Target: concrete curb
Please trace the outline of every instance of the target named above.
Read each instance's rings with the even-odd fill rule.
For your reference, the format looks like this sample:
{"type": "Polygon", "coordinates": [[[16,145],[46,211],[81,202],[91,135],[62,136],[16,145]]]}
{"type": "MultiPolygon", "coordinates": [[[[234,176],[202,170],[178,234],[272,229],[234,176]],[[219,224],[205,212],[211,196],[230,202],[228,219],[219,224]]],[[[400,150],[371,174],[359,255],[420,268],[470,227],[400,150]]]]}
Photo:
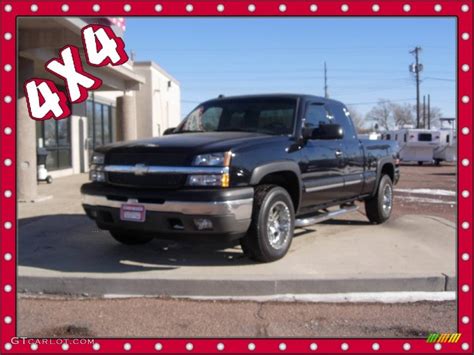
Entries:
{"type": "Polygon", "coordinates": [[[74,277],[42,277],[18,276],[18,292],[29,293],[60,294],[98,296],[118,294],[153,296],[252,296],[294,294],[323,294],[338,293],[415,291],[432,292],[457,291],[456,277],[443,275],[432,275],[430,276],[381,278],[374,277],[355,279],[316,279],[278,280],[215,280],[207,279],[197,280],[169,279],[86,278],[74,277]]]}

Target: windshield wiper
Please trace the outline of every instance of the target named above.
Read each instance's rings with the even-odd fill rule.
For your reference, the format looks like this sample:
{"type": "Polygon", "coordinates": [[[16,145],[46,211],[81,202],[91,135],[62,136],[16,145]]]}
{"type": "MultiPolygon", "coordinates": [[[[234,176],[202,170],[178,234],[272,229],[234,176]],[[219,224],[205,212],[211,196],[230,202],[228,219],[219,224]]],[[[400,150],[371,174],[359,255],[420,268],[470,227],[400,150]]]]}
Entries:
{"type": "Polygon", "coordinates": [[[255,133],[257,131],[253,130],[246,129],[240,128],[228,128],[226,129],[220,129],[215,131],[218,132],[230,132],[234,131],[239,132],[251,132],[255,133]]]}
{"type": "Polygon", "coordinates": [[[178,131],[174,132],[175,134],[178,133],[198,133],[207,132],[203,130],[181,130],[183,131],[178,131]]]}

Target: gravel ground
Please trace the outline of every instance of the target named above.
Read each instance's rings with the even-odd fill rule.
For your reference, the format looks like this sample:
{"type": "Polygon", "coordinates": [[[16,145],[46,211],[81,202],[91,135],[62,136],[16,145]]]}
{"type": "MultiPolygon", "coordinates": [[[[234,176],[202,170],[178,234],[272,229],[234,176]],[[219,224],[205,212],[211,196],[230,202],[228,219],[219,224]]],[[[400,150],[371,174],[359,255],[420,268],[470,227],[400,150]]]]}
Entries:
{"type": "Polygon", "coordinates": [[[49,299],[19,298],[19,323],[18,335],[32,337],[243,337],[404,337],[409,338],[424,337],[431,332],[454,332],[456,328],[456,302],[421,302],[401,304],[348,304],[296,303],[268,302],[264,303],[220,301],[202,301],[146,298],[142,299],[49,299]]]}
{"type": "Polygon", "coordinates": [[[395,187],[395,196],[393,213],[393,217],[397,217],[407,214],[421,214],[442,217],[455,223],[457,211],[456,206],[457,177],[455,165],[446,163],[438,167],[431,165],[426,165],[420,166],[416,165],[403,165],[400,167],[401,171],[401,178],[399,182],[395,187]]]}

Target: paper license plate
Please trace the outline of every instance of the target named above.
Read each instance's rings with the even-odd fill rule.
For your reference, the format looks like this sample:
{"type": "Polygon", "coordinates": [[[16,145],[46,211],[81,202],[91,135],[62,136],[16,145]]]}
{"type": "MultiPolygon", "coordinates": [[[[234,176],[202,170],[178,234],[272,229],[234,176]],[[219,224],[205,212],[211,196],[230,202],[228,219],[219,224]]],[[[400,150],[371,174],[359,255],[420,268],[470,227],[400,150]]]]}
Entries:
{"type": "Polygon", "coordinates": [[[120,216],[121,220],[126,221],[140,222],[144,222],[145,220],[145,215],[146,213],[145,208],[143,205],[133,204],[123,204],[121,205],[120,216]]]}

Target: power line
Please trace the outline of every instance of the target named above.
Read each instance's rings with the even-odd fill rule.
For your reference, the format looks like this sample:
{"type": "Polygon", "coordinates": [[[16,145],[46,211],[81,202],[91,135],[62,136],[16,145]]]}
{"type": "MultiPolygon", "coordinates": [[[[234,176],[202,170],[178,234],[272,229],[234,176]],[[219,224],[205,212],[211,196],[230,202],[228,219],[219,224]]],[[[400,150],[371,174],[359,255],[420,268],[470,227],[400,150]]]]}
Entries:
{"type": "MultiPolygon", "coordinates": [[[[243,69],[211,70],[198,70],[200,69],[182,71],[178,70],[173,70],[174,73],[179,75],[188,74],[200,74],[204,75],[213,74],[229,74],[233,73],[238,74],[253,74],[258,73],[276,75],[282,73],[290,74],[299,73],[313,73],[315,68],[304,68],[289,70],[286,68],[283,69],[273,69],[267,70],[259,69],[251,70],[243,69]]],[[[333,72],[360,74],[364,76],[367,74],[392,74],[394,73],[399,74],[404,73],[404,71],[395,69],[391,70],[377,70],[373,69],[363,70],[335,68],[331,68],[333,72]]],[[[436,70],[435,72],[438,74],[453,74],[454,76],[455,71],[443,70],[436,70]]]]}
{"type": "Polygon", "coordinates": [[[390,99],[374,101],[370,102],[366,102],[350,103],[346,104],[349,106],[364,105],[373,104],[377,104],[380,102],[403,102],[416,100],[416,98],[408,98],[406,99],[402,99],[390,100],[390,99]]]}
{"type": "MultiPolygon", "coordinates": [[[[403,102],[416,100],[416,98],[408,98],[404,99],[396,99],[392,100],[390,99],[374,101],[366,102],[348,103],[347,105],[351,106],[362,105],[372,104],[376,104],[380,102],[403,102]]],[[[199,104],[203,102],[204,101],[186,100],[181,100],[181,102],[186,103],[199,104]]]]}
{"type": "Polygon", "coordinates": [[[453,79],[444,78],[430,77],[425,77],[425,81],[427,79],[432,80],[447,81],[451,82],[455,82],[457,80],[453,79]]]}

